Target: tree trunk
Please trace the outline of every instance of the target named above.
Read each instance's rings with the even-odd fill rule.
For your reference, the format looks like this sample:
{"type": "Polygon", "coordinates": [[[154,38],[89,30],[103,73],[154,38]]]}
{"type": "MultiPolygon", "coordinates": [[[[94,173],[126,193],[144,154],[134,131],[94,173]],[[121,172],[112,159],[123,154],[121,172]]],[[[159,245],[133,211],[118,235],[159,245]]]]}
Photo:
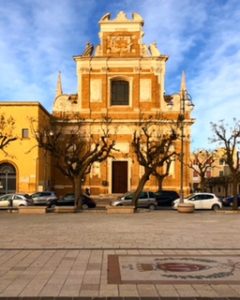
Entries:
{"type": "Polygon", "coordinates": [[[233,210],[237,210],[238,208],[238,201],[237,192],[238,182],[237,175],[234,174],[233,177],[233,182],[232,180],[233,188],[233,196],[234,198],[232,208],[233,210]]]}
{"type": "Polygon", "coordinates": [[[82,206],[81,200],[82,190],[81,177],[79,176],[75,176],[74,179],[74,191],[75,201],[75,205],[74,203],[75,208],[80,209],[81,209],[81,204],[82,206]]]}
{"type": "Polygon", "coordinates": [[[151,175],[151,171],[149,170],[145,171],[145,172],[141,178],[137,188],[134,194],[134,196],[132,200],[132,206],[133,204],[135,208],[137,208],[138,200],[141,193],[142,192],[146,182],[149,180],[149,176],[151,175]]]}
{"type": "Polygon", "coordinates": [[[201,192],[205,192],[205,177],[203,176],[201,176],[200,181],[201,179],[200,184],[200,186],[201,192]]]}
{"type": "Polygon", "coordinates": [[[163,182],[164,178],[163,176],[157,176],[158,184],[158,191],[162,191],[163,186],[163,182]]]}

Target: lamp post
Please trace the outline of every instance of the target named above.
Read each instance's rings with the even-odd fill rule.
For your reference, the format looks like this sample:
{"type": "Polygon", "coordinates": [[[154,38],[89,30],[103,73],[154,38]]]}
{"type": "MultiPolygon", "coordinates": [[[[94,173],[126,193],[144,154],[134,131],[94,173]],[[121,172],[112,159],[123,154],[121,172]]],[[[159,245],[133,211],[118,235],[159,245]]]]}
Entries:
{"type": "MultiPolygon", "coordinates": [[[[176,94],[179,95],[180,99],[180,109],[178,117],[178,121],[180,125],[180,189],[179,194],[180,192],[180,198],[179,202],[180,206],[184,203],[184,177],[185,173],[184,158],[185,151],[184,150],[185,127],[185,125],[186,106],[193,108],[194,105],[193,105],[191,97],[187,90],[186,83],[185,73],[183,71],[182,75],[180,92],[176,94]]],[[[171,101],[168,103],[169,107],[172,107],[174,103],[171,101]]]]}
{"type": "Polygon", "coordinates": [[[180,199],[179,203],[183,203],[184,201],[184,187],[183,189],[184,183],[184,177],[185,173],[184,162],[184,155],[185,153],[184,148],[185,128],[185,117],[186,105],[190,107],[193,107],[193,102],[192,104],[191,96],[188,94],[185,83],[183,85],[183,81],[185,82],[185,78],[184,77],[184,81],[182,77],[182,81],[180,95],[180,108],[179,119],[178,117],[180,124],[180,142],[181,140],[180,147],[180,199]]]}

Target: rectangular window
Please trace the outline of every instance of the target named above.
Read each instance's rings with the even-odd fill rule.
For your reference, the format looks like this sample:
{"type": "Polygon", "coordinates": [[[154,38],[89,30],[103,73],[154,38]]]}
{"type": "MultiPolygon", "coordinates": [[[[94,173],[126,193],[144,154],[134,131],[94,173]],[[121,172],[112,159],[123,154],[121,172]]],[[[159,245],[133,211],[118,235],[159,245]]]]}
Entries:
{"type": "Polygon", "coordinates": [[[22,131],[22,138],[29,138],[29,129],[25,128],[23,128],[22,131]]]}
{"type": "Polygon", "coordinates": [[[211,171],[209,169],[206,173],[206,177],[209,178],[211,177],[211,171]]]}
{"type": "Polygon", "coordinates": [[[225,160],[224,159],[220,159],[219,162],[220,165],[225,165],[225,160]]]}
{"type": "Polygon", "coordinates": [[[127,81],[117,80],[113,80],[111,83],[111,105],[129,105],[129,84],[127,81]]]}
{"type": "Polygon", "coordinates": [[[224,176],[224,175],[223,171],[219,171],[219,175],[220,177],[224,176]]]}

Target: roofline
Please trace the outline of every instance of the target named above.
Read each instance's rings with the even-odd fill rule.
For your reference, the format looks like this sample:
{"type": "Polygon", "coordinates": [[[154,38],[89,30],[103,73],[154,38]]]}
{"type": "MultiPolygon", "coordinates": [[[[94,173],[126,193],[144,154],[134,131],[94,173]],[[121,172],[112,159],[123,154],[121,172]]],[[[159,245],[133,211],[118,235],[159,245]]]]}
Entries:
{"type": "Polygon", "coordinates": [[[149,61],[153,60],[157,61],[156,60],[160,61],[161,60],[167,61],[169,57],[170,56],[165,55],[161,54],[163,55],[155,56],[144,56],[128,57],[130,56],[122,57],[102,56],[89,56],[77,55],[73,56],[73,60],[76,61],[82,61],[87,60],[92,61],[96,60],[97,61],[101,61],[122,60],[141,60],[141,61],[145,60],[149,61]]]}
{"type": "Polygon", "coordinates": [[[48,111],[40,102],[36,101],[0,101],[0,109],[2,105],[3,106],[37,106],[49,116],[51,116],[51,113],[49,112],[48,111]]]}

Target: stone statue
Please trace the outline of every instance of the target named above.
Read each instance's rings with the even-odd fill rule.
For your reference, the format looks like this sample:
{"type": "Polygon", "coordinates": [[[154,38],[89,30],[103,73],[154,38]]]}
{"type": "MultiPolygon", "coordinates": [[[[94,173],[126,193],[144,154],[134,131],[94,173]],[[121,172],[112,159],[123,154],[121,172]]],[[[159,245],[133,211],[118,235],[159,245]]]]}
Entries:
{"type": "Polygon", "coordinates": [[[160,56],[161,55],[159,50],[158,50],[156,42],[153,43],[149,45],[149,50],[152,56],[160,56]]]}
{"type": "Polygon", "coordinates": [[[94,48],[93,43],[92,45],[89,41],[86,45],[85,49],[82,55],[85,56],[91,56],[93,52],[94,48]]]}

